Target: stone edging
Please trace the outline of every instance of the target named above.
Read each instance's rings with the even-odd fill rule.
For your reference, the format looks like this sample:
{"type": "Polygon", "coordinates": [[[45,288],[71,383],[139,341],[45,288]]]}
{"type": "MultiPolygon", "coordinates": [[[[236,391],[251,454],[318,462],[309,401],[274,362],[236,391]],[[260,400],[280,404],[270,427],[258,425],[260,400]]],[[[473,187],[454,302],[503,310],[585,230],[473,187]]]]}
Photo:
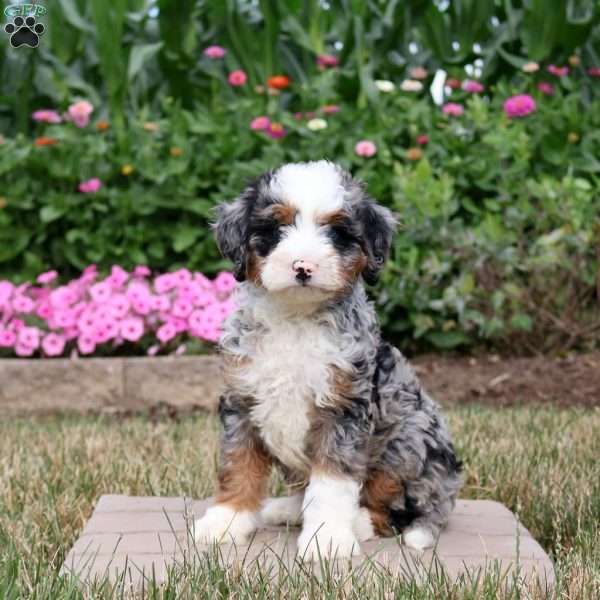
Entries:
{"type": "Polygon", "coordinates": [[[214,355],[203,356],[143,357],[122,358],[56,359],[33,360],[21,359],[0,359],[0,416],[4,416],[51,413],[57,411],[94,412],[139,410],[161,404],[165,404],[180,408],[200,407],[211,410],[216,408],[221,386],[220,359],[214,355]]]}

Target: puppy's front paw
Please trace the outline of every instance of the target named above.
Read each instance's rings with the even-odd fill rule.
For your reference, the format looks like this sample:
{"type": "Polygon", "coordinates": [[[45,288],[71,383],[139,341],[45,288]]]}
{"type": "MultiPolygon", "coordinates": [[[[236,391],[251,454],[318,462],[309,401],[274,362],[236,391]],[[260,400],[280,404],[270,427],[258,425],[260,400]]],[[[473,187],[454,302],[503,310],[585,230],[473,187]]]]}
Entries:
{"type": "Polygon", "coordinates": [[[302,521],[302,506],[303,494],[297,494],[289,497],[271,498],[267,499],[264,503],[261,512],[261,517],[264,523],[268,525],[299,525],[302,521]]]}
{"type": "Polygon", "coordinates": [[[325,523],[316,531],[310,528],[305,528],[299,537],[298,542],[298,551],[301,558],[306,561],[318,561],[319,557],[335,559],[347,558],[360,553],[360,549],[359,544],[351,528],[337,528],[330,526],[325,523]]]}
{"type": "Polygon", "coordinates": [[[402,537],[403,542],[407,547],[422,551],[433,546],[435,542],[434,536],[430,530],[423,527],[416,526],[413,528],[409,528],[403,532],[402,537]]]}
{"type": "Polygon", "coordinates": [[[199,543],[206,544],[215,542],[220,543],[232,543],[243,544],[247,542],[249,537],[257,527],[255,514],[248,511],[236,512],[228,506],[217,504],[207,510],[206,514],[195,522],[193,531],[195,541],[199,543]]]}

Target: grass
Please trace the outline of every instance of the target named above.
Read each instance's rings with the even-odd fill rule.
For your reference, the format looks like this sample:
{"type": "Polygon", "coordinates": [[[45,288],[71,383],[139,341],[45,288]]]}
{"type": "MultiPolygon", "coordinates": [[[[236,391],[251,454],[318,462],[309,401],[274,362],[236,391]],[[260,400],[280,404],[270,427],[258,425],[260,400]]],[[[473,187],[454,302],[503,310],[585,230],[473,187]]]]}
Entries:
{"type": "MultiPolygon", "coordinates": [[[[127,419],[60,416],[49,418],[0,422],[0,597],[36,599],[117,598],[129,597],[125,588],[98,581],[95,589],[82,592],[57,575],[61,563],[92,510],[95,500],[103,493],[204,496],[211,493],[216,463],[217,425],[215,418],[200,416],[158,422],[141,417],[127,419]]],[[[552,597],[588,600],[600,597],[600,410],[520,408],[498,410],[468,406],[447,411],[460,453],[466,464],[466,483],[462,497],[500,500],[516,513],[554,559],[558,581],[552,597]]],[[[346,579],[327,575],[317,578],[302,572],[268,578],[264,573],[251,575],[223,570],[214,556],[207,556],[202,564],[173,571],[164,587],[151,586],[138,597],[151,598],[381,598],[547,598],[538,588],[517,583],[512,585],[491,573],[477,583],[466,579],[456,584],[435,573],[421,587],[378,572],[352,574],[346,579]]],[[[281,484],[274,478],[274,491],[281,491],[281,484]]]]}

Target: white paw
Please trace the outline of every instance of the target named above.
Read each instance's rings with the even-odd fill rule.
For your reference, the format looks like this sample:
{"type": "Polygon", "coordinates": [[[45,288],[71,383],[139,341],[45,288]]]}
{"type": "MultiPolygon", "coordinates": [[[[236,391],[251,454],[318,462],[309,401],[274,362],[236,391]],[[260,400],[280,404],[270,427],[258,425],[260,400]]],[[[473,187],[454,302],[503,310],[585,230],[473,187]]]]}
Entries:
{"type": "Polygon", "coordinates": [[[338,559],[347,558],[360,553],[360,546],[353,532],[350,528],[346,529],[333,528],[325,523],[316,531],[311,528],[305,528],[299,537],[298,542],[298,551],[301,558],[306,561],[318,561],[320,557],[323,558],[338,559]]]}
{"type": "Polygon", "coordinates": [[[421,551],[433,546],[436,540],[430,530],[425,528],[416,526],[416,527],[407,529],[402,535],[403,543],[408,547],[421,551]]]}
{"type": "Polygon", "coordinates": [[[193,528],[194,538],[198,543],[206,544],[215,542],[220,543],[229,543],[233,542],[239,544],[247,543],[249,537],[257,527],[257,519],[254,513],[247,511],[236,512],[231,508],[225,505],[221,505],[217,504],[207,510],[204,516],[196,521],[193,528]]]}
{"type": "Polygon", "coordinates": [[[357,516],[354,521],[353,526],[354,533],[359,541],[365,541],[376,537],[369,510],[363,507],[359,509],[357,516]]]}
{"type": "Polygon", "coordinates": [[[265,501],[260,514],[263,522],[268,525],[299,525],[302,521],[302,508],[303,494],[297,494],[289,497],[275,498],[270,498],[265,501]]]}

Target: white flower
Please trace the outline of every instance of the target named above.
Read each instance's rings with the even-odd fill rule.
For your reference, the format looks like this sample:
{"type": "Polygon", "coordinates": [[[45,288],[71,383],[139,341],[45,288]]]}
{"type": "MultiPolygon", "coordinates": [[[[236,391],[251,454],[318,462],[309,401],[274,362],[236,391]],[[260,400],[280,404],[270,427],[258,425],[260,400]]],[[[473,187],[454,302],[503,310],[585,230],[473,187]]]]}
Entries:
{"type": "Polygon", "coordinates": [[[393,92],[395,90],[395,86],[393,82],[388,80],[376,80],[374,81],[375,85],[380,92],[387,93],[393,92]]]}
{"type": "Polygon", "coordinates": [[[307,124],[308,129],[313,130],[311,131],[316,131],[324,129],[327,127],[327,122],[323,119],[319,118],[315,118],[308,121],[307,124]]]}
{"type": "Polygon", "coordinates": [[[531,73],[535,72],[539,70],[539,64],[536,62],[528,62],[521,67],[524,72],[531,73]]]}
{"type": "Polygon", "coordinates": [[[418,92],[423,89],[423,85],[420,81],[408,79],[403,81],[400,87],[402,91],[413,92],[418,92]]]}

